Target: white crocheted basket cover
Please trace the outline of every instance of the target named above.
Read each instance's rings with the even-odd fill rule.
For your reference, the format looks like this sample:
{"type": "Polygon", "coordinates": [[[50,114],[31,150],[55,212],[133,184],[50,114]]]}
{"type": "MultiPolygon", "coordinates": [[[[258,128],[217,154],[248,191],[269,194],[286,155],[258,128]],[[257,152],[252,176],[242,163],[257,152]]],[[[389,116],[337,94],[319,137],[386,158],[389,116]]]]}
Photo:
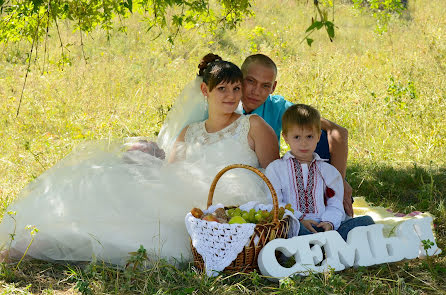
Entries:
{"type": "Polygon", "coordinates": [[[208,276],[215,276],[232,262],[243,249],[250,239],[254,232],[255,224],[251,223],[241,224],[231,224],[214,222],[210,222],[195,218],[191,213],[187,213],[185,220],[187,230],[191,238],[193,245],[197,251],[203,258],[206,272],[208,276]]]}

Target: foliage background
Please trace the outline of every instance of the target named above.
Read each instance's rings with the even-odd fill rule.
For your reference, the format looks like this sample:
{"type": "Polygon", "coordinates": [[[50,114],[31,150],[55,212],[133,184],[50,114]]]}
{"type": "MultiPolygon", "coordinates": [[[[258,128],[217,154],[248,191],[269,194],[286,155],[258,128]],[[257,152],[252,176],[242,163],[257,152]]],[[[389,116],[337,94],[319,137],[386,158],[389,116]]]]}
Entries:
{"type": "MultiPolygon", "coordinates": [[[[323,29],[312,34],[314,42],[310,48],[305,41],[305,31],[315,13],[313,4],[307,1],[287,0],[275,1],[257,0],[251,9],[255,13],[233,31],[218,27],[211,33],[200,25],[181,31],[173,43],[167,41],[171,34],[167,31],[147,30],[147,24],[138,13],[120,21],[126,24],[127,30],[120,30],[118,25],[107,34],[102,30],[95,29],[83,36],[82,43],[78,32],[72,33],[76,26],[67,19],[59,23],[62,48],[55,28],[50,28],[48,42],[42,40],[30,57],[31,44],[25,41],[0,45],[0,198],[2,211],[16,198],[23,187],[70,152],[79,143],[87,140],[120,138],[128,136],[156,136],[167,111],[185,84],[194,78],[200,58],[208,52],[213,52],[240,65],[247,55],[258,52],[267,54],[277,62],[279,69],[277,93],[292,101],[312,104],[320,110],[323,116],[349,129],[349,161],[347,176],[356,196],[365,196],[368,201],[406,213],[416,210],[429,211],[435,215],[436,232],[440,248],[446,249],[446,214],[444,199],[446,184],[446,73],[446,3],[441,0],[412,0],[402,16],[390,16],[386,32],[376,33],[376,20],[366,8],[361,13],[345,1],[335,1],[336,38],[331,43],[323,29]],[[29,57],[32,62],[22,100],[20,115],[16,115],[29,57]]],[[[334,276],[341,291],[352,285],[381,293],[440,292],[446,267],[443,254],[430,264],[418,261],[368,269],[370,280],[356,277],[353,271],[334,276]],[[401,284],[399,277],[414,284],[401,284]],[[422,279],[417,280],[406,273],[422,279]]],[[[268,292],[268,284],[255,285],[257,278],[249,277],[233,282],[240,292],[268,292]]],[[[22,271],[32,279],[18,279],[18,288],[23,291],[27,281],[31,280],[33,293],[49,289],[48,284],[36,287],[35,264],[30,263],[22,271]]],[[[84,274],[96,287],[95,292],[117,292],[108,285],[115,279],[95,278],[84,274]]],[[[69,280],[62,283],[49,274],[43,281],[60,286],[61,291],[73,290],[74,284],[69,280]]],[[[293,281],[284,286],[297,293],[299,283],[303,289],[306,283],[293,281]]],[[[230,293],[219,280],[207,282],[216,289],[230,293]]],[[[159,279],[159,288],[174,292],[175,286],[159,279]]],[[[313,277],[325,291],[329,280],[322,277],[313,277]]],[[[70,276],[82,281],[82,271],[70,276]]],[[[179,271],[184,276],[189,276],[190,269],[179,271]]],[[[4,290],[16,287],[6,283],[4,290]]]]}

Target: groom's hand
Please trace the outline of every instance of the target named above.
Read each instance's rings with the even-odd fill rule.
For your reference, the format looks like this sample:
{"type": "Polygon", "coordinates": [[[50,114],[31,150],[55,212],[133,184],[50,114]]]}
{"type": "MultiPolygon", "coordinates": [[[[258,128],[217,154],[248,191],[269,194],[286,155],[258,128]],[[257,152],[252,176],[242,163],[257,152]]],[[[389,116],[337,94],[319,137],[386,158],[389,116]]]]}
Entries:
{"type": "Polygon", "coordinates": [[[353,213],[352,196],[352,188],[344,178],[344,196],[343,201],[344,209],[347,215],[353,217],[353,213]]]}

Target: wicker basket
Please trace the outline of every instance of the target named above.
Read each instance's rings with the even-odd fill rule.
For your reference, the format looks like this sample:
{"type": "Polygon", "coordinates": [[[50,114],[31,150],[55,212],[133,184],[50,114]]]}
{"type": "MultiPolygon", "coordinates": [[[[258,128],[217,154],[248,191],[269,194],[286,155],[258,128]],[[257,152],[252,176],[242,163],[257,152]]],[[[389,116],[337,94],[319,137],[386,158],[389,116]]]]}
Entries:
{"type": "MultiPolygon", "coordinates": [[[[225,272],[230,273],[243,272],[247,273],[259,268],[258,267],[257,261],[259,253],[266,243],[276,238],[287,238],[287,234],[289,229],[289,224],[288,217],[278,221],[278,202],[276,193],[272,185],[266,176],[259,170],[251,166],[242,164],[233,164],[222,169],[215,177],[211,185],[208,197],[207,207],[211,206],[213,201],[213,195],[218,181],[223,174],[229,170],[236,168],[242,168],[250,170],[260,176],[267,185],[271,193],[273,202],[273,219],[271,223],[261,224],[257,224],[251,237],[248,245],[241,251],[233,262],[223,270],[225,272]],[[254,239],[257,235],[258,240],[254,239]]],[[[194,258],[194,266],[201,270],[204,270],[204,262],[202,257],[196,250],[191,241],[191,247],[194,258]]]]}

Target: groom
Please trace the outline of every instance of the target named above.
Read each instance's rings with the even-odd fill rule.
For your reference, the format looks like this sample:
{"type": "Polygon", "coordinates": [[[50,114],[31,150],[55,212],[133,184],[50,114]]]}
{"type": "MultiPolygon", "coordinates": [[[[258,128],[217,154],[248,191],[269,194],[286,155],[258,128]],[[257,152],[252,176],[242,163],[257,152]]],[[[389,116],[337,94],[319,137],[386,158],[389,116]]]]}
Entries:
{"type": "MultiPolygon", "coordinates": [[[[263,118],[274,130],[279,142],[282,124],[282,114],[293,104],[279,95],[272,95],[276,87],[277,68],[275,64],[268,56],[261,54],[256,54],[247,57],[241,67],[244,76],[242,101],[244,114],[257,114],[263,118]]],[[[348,130],[328,120],[321,118],[322,135],[315,151],[322,159],[329,159],[331,164],[336,167],[344,179],[344,207],[346,214],[353,217],[352,198],[352,188],[345,180],[346,168],[348,152],[348,130]]]]}

